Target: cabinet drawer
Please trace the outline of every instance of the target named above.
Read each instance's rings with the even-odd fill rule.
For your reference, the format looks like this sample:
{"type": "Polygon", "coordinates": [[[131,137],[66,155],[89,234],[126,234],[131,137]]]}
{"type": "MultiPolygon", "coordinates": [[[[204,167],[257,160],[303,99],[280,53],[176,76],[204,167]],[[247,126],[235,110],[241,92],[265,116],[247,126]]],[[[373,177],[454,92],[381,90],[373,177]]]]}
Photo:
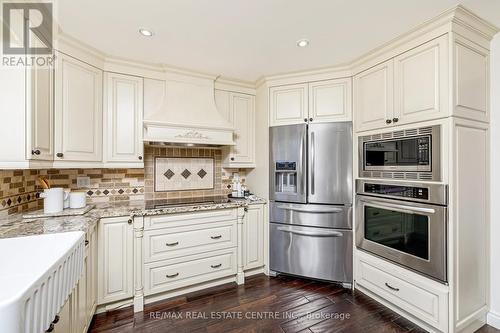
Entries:
{"type": "Polygon", "coordinates": [[[237,209],[222,209],[218,210],[210,210],[194,212],[159,215],[155,216],[149,216],[144,218],[144,229],[146,230],[187,226],[198,224],[233,220],[237,221],[237,209]]]}
{"type": "Polygon", "coordinates": [[[144,285],[145,291],[145,295],[149,295],[157,293],[171,290],[200,283],[208,282],[210,280],[221,278],[236,274],[237,270],[237,263],[236,265],[237,254],[236,247],[231,249],[221,250],[164,261],[146,264],[144,266],[145,271],[144,274],[145,281],[144,285]]]}
{"type": "Polygon", "coordinates": [[[215,250],[237,246],[237,232],[236,219],[231,221],[208,223],[187,227],[170,228],[144,231],[144,260],[146,263],[200,253],[204,253],[215,250]]]}
{"type": "Polygon", "coordinates": [[[441,330],[445,330],[447,322],[447,287],[399,267],[387,263],[380,259],[360,251],[358,251],[357,260],[356,285],[366,289],[371,292],[395,305],[426,324],[432,326],[441,330]]]}

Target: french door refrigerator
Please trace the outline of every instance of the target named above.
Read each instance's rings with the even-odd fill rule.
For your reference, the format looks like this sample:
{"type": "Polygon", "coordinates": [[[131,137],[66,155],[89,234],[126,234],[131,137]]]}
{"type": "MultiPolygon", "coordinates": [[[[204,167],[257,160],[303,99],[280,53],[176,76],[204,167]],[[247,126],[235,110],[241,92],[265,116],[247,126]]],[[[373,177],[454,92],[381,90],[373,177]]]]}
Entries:
{"type": "Polygon", "coordinates": [[[304,124],[270,127],[270,267],[272,271],[324,280],[341,282],[347,285],[352,283],[352,142],[352,122],[338,122],[334,123],[304,124]]]}

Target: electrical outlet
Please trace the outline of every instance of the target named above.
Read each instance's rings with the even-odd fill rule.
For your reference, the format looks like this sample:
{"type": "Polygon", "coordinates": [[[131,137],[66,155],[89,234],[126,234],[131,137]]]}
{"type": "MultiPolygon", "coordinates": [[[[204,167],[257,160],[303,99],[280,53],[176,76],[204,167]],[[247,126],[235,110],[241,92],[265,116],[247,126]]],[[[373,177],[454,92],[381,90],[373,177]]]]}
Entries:
{"type": "Polygon", "coordinates": [[[90,188],[90,177],[86,176],[77,176],[77,187],[80,188],[90,188]]]}

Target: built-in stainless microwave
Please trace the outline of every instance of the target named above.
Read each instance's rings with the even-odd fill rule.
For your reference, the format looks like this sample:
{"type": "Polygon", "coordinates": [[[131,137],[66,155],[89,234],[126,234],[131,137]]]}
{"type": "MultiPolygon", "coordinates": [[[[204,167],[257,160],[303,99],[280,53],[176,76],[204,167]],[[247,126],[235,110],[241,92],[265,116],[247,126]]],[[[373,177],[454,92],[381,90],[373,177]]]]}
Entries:
{"type": "Polygon", "coordinates": [[[359,177],[378,178],[404,179],[411,180],[425,180],[440,181],[440,137],[441,133],[439,125],[426,127],[394,131],[364,136],[359,137],[359,177]]]}

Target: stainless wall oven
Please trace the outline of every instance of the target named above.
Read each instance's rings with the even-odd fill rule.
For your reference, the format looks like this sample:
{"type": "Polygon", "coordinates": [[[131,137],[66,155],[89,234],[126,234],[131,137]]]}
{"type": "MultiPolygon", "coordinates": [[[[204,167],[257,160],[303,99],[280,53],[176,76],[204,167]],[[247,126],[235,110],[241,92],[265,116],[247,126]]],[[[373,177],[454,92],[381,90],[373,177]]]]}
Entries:
{"type": "Polygon", "coordinates": [[[421,128],[402,130],[374,135],[362,136],[359,139],[359,176],[367,178],[386,178],[440,181],[440,125],[421,128]]]}
{"type": "Polygon", "coordinates": [[[435,184],[413,183],[397,181],[378,181],[356,180],[356,244],[358,248],[374,254],[428,276],[443,282],[447,282],[447,186],[442,184],[435,184]]]}

